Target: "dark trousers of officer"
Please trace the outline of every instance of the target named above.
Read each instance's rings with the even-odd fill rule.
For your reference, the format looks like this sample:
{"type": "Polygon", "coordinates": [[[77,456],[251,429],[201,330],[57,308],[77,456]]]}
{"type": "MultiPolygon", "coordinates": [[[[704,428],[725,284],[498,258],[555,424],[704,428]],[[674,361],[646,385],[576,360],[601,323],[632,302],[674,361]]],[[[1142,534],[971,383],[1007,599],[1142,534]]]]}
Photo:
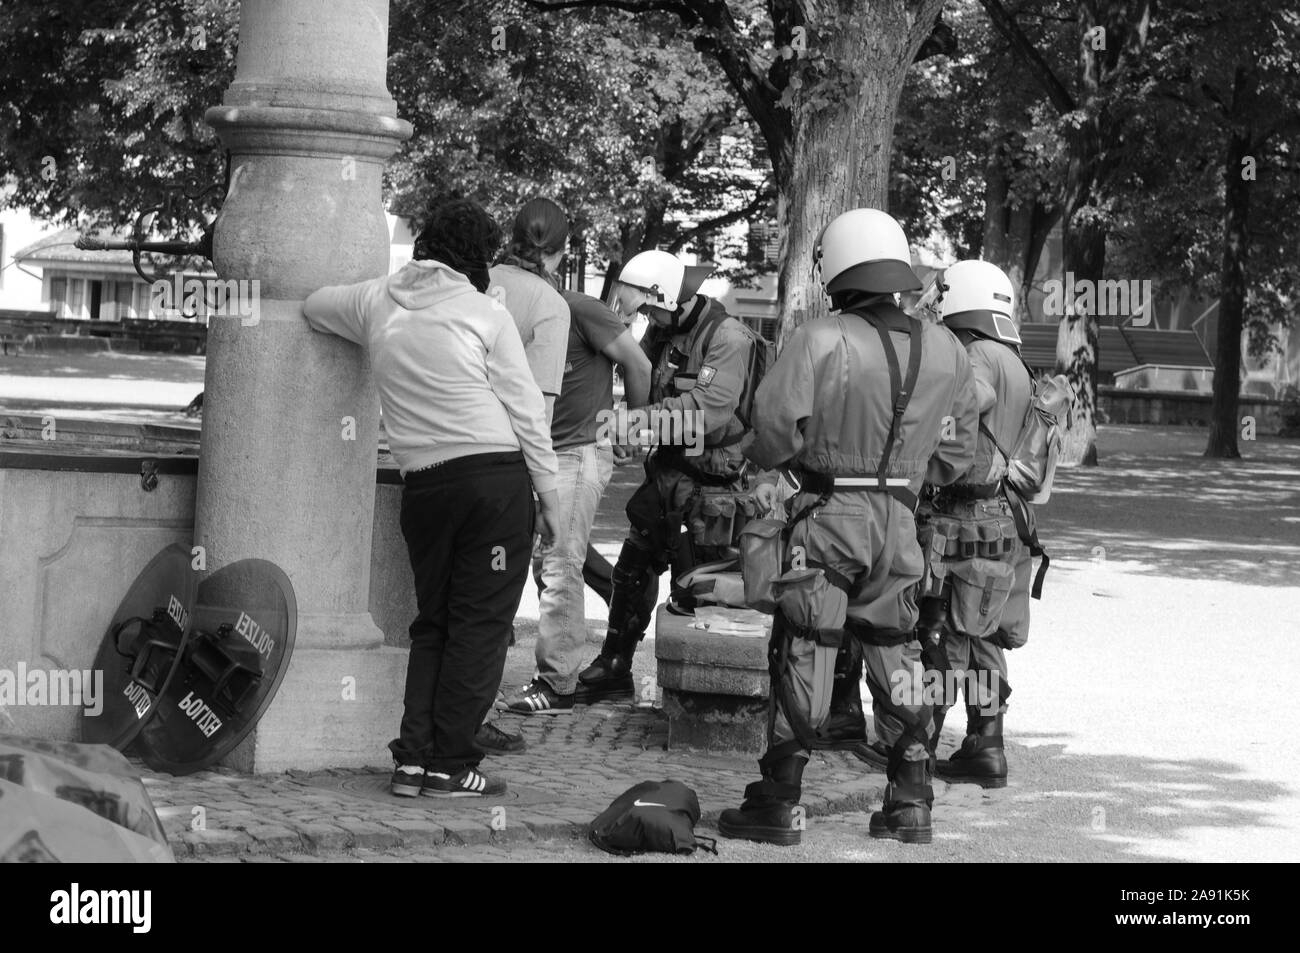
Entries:
{"type": "MultiPolygon", "coordinates": [[[[847,636],[861,639],[865,674],[872,696],[877,735],[889,747],[902,744],[901,761],[926,761],[929,753],[925,743],[932,728],[933,707],[925,698],[920,644],[911,636],[918,617],[914,591],[921,578],[923,561],[913,515],[886,494],[859,490],[836,493],[812,515],[795,525],[790,540],[790,553],[801,548],[809,562],[829,567],[848,580],[867,573],[849,600],[847,636]]],[[[771,741],[772,748],[794,737],[778,718],[771,741]]],[[[793,500],[792,512],[799,512],[817,498],[804,492],[793,500]]],[[[813,728],[825,717],[830,695],[825,695],[825,710],[800,713],[805,718],[813,715],[813,728]]]]}
{"type": "Polygon", "coordinates": [[[512,622],[517,611],[530,564],[534,507],[530,481],[521,452],[473,454],[407,476],[399,517],[414,575],[419,613],[409,630],[411,641],[400,735],[389,747],[399,763],[423,765],[427,770],[452,774],[481,762],[484,753],[475,746],[475,733],[490,709],[502,677],[512,622]]]}
{"type": "MultiPolygon", "coordinates": [[[[700,487],[693,477],[652,455],[645,463],[646,479],[625,505],[630,528],[613,573],[614,597],[611,601],[610,632],[632,645],[643,636],[652,615],[657,594],[659,574],[671,567],[673,583],[696,565],[724,558],[732,552],[727,545],[712,546],[696,544],[692,539],[690,527],[684,525],[692,499],[700,487]]],[[[718,481],[737,493],[743,488],[742,480],[718,481]]],[[[689,600],[689,593],[673,592],[679,600],[689,600]]],[[[715,459],[721,459],[721,452],[714,451],[715,459]]]]}

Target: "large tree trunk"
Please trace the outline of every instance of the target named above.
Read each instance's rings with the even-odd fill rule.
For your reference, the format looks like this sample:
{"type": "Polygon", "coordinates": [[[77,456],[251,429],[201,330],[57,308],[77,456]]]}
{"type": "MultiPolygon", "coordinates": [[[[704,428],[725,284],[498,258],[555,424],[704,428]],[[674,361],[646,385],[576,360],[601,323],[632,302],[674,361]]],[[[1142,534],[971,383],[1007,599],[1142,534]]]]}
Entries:
{"type": "Polygon", "coordinates": [[[981,258],[999,266],[1007,274],[1016,290],[1014,317],[1018,325],[1033,319],[1028,310],[1028,302],[1038,264],[1051,231],[1060,218],[1060,207],[1049,207],[1037,200],[1023,201],[1017,206],[1011,206],[1009,192],[1010,180],[1003,153],[1000,148],[994,151],[986,168],[985,181],[985,216],[981,258]]]}
{"type": "MultiPolygon", "coordinates": [[[[1066,375],[1073,393],[1070,422],[1063,439],[1061,458],[1063,464],[1097,466],[1096,422],[1099,346],[1098,322],[1093,308],[1076,311],[1074,301],[1066,299],[1066,314],[1058,325],[1057,371],[1066,375]]],[[[1065,231],[1064,257],[1067,273],[1073,273],[1075,282],[1085,279],[1095,282],[1099,280],[1104,264],[1106,230],[1087,224],[1076,224],[1065,231]]]]}
{"type": "Polygon", "coordinates": [[[886,208],[892,138],[898,100],[906,72],[932,28],[943,0],[885,0],[855,6],[845,26],[810,23],[809,35],[826,44],[830,61],[854,70],[856,87],[849,93],[829,96],[826,90],[802,88],[794,93],[790,163],[775,162],[779,194],[778,209],[782,239],[782,262],[778,282],[781,323],[779,345],[795,326],[828,312],[819,277],[813,273],[814,246],[819,233],[832,218],[855,207],[886,208]],[[817,106],[808,100],[819,97],[830,101],[817,106]]]}
{"type": "MultiPolygon", "coordinates": [[[[1225,193],[1224,233],[1212,410],[1205,456],[1219,458],[1240,458],[1238,444],[1241,343],[1247,286],[1246,267],[1249,245],[1248,218],[1250,196],[1249,183],[1244,177],[1242,161],[1250,152],[1250,129],[1234,126],[1230,131],[1224,171],[1225,193]]],[[[1239,102],[1251,80],[1239,69],[1236,81],[1237,89],[1234,99],[1239,102]]]]}
{"type": "MultiPolygon", "coordinates": [[[[1091,282],[1094,290],[1102,278],[1105,260],[1106,228],[1088,213],[1093,199],[1103,147],[1104,117],[1097,111],[1089,111],[1069,133],[1069,155],[1063,201],[1064,211],[1063,260],[1067,311],[1058,328],[1057,370],[1067,376],[1072,392],[1071,419],[1062,444],[1061,464],[1093,466],[1097,465],[1096,422],[1099,343],[1095,294],[1087,296],[1092,305],[1085,309],[1076,306],[1071,290],[1071,282],[1091,282]]],[[[1086,40],[1081,40],[1081,72],[1085,89],[1096,88],[1095,54],[1086,40]]],[[[1085,37],[1092,24],[1086,15],[1081,19],[1085,37]]]]}

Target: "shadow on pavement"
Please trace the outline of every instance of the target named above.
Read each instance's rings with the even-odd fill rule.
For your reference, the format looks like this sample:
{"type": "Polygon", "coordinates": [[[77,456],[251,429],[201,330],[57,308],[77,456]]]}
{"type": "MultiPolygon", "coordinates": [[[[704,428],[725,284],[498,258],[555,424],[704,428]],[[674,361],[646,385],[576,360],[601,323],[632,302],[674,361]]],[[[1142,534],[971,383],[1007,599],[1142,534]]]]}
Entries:
{"type": "Polygon", "coordinates": [[[1300,442],[1266,438],[1240,443],[1248,459],[1229,461],[1202,458],[1205,431],[1191,428],[1102,427],[1099,434],[1100,467],[1058,470],[1051,501],[1039,510],[1040,535],[1052,555],[1070,558],[1125,562],[1125,571],[1275,586],[1300,584],[1300,442]]]}
{"type": "MultiPolygon", "coordinates": [[[[952,784],[936,799],[936,836],[942,823],[951,840],[967,840],[981,859],[1114,862],[1255,859],[1241,835],[1268,827],[1295,836],[1276,824],[1270,802],[1294,795],[1285,785],[1246,776],[1241,768],[1226,761],[1205,759],[1178,760],[1117,755],[1070,754],[1060,735],[1050,736],[1055,743],[1020,745],[1036,735],[1019,732],[1008,748],[1011,784],[1005,789],[987,792],[971,784],[952,784]],[[1226,841],[1241,842],[1240,856],[1223,856],[1226,841]],[[1206,831],[1222,830],[1222,838],[1206,831]]],[[[940,758],[949,746],[941,745],[940,758]]]]}

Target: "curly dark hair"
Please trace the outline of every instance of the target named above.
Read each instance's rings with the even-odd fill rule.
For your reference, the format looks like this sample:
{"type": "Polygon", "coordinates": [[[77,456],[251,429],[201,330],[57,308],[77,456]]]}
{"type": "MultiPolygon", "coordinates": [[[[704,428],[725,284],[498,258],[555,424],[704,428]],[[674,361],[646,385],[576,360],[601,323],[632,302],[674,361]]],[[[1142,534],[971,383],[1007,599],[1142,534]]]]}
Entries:
{"type": "Polygon", "coordinates": [[[437,260],[466,275],[479,291],[486,291],[489,283],[488,267],[503,238],[502,230],[482,206],[468,198],[450,198],[436,201],[432,204],[425,223],[414,243],[413,258],[420,260],[437,260]]]}

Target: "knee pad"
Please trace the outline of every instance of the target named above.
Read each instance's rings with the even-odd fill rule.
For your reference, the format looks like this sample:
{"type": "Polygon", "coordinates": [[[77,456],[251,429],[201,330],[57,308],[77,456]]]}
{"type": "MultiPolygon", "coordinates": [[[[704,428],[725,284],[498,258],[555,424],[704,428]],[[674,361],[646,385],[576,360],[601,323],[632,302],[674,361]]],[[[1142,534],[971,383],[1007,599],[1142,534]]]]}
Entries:
{"type": "Polygon", "coordinates": [[[654,564],[654,554],[630,537],[625,541],[612,573],[609,624],[611,629],[639,639],[649,625],[657,593],[658,572],[654,564]]]}
{"type": "Polygon", "coordinates": [[[655,542],[649,534],[633,528],[633,533],[624,541],[611,576],[617,580],[620,568],[630,571],[651,570],[656,577],[667,568],[668,561],[665,554],[656,548],[655,542]]]}

